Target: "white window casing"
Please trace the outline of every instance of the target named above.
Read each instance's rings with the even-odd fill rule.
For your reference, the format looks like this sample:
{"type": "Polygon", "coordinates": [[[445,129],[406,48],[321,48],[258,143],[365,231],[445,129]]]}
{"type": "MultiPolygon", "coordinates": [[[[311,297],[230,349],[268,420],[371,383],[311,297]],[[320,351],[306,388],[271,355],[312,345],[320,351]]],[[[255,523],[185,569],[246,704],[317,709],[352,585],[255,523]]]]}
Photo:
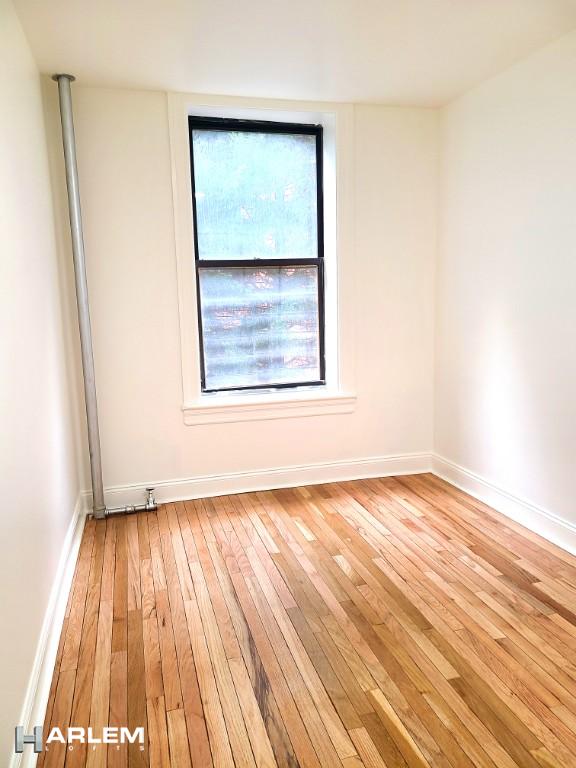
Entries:
{"type": "Polygon", "coordinates": [[[175,249],[177,271],[182,373],[182,411],[185,425],[194,425],[349,413],[355,409],[355,269],[353,248],[354,242],[354,118],[353,105],[250,99],[169,93],[168,110],[173,198],[175,249]],[[196,286],[188,117],[192,115],[302,123],[321,123],[324,129],[323,151],[324,219],[326,385],[320,387],[232,393],[201,393],[200,364],[196,286]]]}

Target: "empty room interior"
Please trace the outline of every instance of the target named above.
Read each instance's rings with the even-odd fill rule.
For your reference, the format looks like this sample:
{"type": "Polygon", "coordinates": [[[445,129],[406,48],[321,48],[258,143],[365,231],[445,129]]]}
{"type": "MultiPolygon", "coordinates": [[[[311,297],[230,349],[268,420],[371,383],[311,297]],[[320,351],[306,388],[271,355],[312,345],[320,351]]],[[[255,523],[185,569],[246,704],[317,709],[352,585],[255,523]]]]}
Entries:
{"type": "Polygon", "coordinates": [[[0,0],[0,463],[3,499],[0,511],[0,766],[18,768],[576,768],[576,2],[572,0],[343,0],[170,0],[0,0]]]}

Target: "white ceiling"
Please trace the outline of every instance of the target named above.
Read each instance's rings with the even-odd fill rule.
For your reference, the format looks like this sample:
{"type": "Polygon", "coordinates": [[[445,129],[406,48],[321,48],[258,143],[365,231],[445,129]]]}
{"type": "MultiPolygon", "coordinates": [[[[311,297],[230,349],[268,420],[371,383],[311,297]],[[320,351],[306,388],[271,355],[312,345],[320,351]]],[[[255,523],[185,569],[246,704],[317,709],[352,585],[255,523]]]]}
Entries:
{"type": "Polygon", "coordinates": [[[65,0],[15,0],[15,5],[42,72],[68,71],[76,75],[80,83],[251,96],[432,105],[442,104],[576,26],[576,0],[65,0]]]}

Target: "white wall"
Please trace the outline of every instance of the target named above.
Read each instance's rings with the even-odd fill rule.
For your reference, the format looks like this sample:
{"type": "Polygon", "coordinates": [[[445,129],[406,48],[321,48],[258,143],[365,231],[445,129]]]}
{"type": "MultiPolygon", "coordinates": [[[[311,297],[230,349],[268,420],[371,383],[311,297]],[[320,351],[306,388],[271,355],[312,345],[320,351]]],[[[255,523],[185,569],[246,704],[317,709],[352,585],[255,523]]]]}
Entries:
{"type": "Polygon", "coordinates": [[[438,453],[503,489],[576,524],[573,485],[576,466],[576,35],[572,33],[469,93],[446,109],[443,120],[443,145],[441,246],[437,290],[438,324],[437,328],[435,445],[438,453]]]}
{"type": "MultiPolygon", "coordinates": [[[[432,439],[433,319],[433,283],[438,152],[437,113],[431,110],[360,106],[355,109],[356,155],[355,178],[357,294],[356,372],[358,403],[354,414],[186,427],[181,414],[182,388],[167,109],[165,93],[91,88],[74,85],[74,106],[94,334],[105,487],[353,459],[431,450],[432,439]]],[[[55,117],[50,131],[58,142],[55,117]]]]}
{"type": "Polygon", "coordinates": [[[13,750],[13,727],[18,724],[53,583],[80,487],[79,439],[76,412],[70,404],[75,398],[72,350],[67,350],[62,316],[70,302],[62,303],[69,278],[62,274],[57,255],[39,75],[10,2],[0,0],[0,201],[0,460],[2,503],[0,509],[0,588],[1,622],[0,647],[2,694],[0,698],[0,762],[6,765],[13,750]]]}

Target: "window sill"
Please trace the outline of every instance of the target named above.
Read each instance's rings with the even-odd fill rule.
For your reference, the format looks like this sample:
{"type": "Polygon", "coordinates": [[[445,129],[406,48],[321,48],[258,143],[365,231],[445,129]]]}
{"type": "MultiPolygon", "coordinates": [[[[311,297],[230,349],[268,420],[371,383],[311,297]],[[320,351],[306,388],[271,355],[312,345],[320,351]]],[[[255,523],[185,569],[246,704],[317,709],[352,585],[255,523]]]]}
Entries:
{"type": "Polygon", "coordinates": [[[205,396],[195,403],[185,404],[182,408],[184,423],[188,426],[276,419],[352,413],[355,408],[356,396],[347,394],[311,394],[307,393],[282,394],[257,395],[251,394],[209,397],[205,396]]]}

